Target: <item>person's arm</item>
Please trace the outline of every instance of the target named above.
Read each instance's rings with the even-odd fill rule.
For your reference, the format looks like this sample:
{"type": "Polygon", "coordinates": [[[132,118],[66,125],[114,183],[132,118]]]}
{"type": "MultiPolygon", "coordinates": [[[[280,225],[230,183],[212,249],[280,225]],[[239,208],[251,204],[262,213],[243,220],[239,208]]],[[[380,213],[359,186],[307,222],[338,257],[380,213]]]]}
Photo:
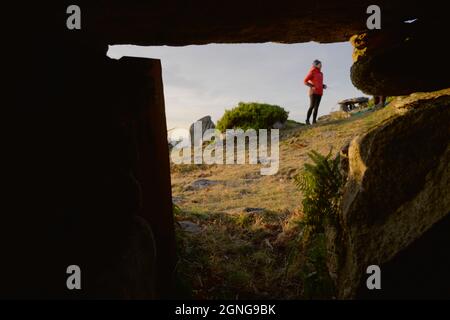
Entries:
{"type": "Polygon", "coordinates": [[[305,85],[310,87],[311,88],[315,87],[314,86],[312,83],[312,77],[313,79],[312,71],[310,71],[307,75],[304,80],[304,83],[305,85]]]}

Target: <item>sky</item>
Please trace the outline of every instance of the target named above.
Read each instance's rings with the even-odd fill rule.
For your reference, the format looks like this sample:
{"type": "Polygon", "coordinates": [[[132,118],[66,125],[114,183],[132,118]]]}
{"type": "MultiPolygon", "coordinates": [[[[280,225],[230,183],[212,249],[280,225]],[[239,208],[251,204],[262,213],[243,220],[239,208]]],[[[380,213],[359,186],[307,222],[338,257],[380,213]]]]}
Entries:
{"type": "Polygon", "coordinates": [[[347,42],[343,43],[321,44],[311,42],[299,44],[278,44],[274,43],[252,44],[214,44],[178,47],[161,46],[157,47],[147,47],[127,45],[110,46],[108,53],[109,58],[118,59],[123,56],[155,58],[161,60],[162,68],[167,124],[168,129],[179,128],[189,128],[190,124],[209,114],[215,123],[221,117],[226,109],[231,109],[240,102],[258,102],[278,105],[289,111],[289,118],[304,123],[309,103],[308,88],[303,84],[303,80],[310,68],[313,60],[318,59],[323,63],[324,82],[329,88],[325,90],[319,110],[319,116],[338,109],[337,101],[365,95],[354,87],[350,79],[350,69],[352,62],[352,45],[347,42]]]}

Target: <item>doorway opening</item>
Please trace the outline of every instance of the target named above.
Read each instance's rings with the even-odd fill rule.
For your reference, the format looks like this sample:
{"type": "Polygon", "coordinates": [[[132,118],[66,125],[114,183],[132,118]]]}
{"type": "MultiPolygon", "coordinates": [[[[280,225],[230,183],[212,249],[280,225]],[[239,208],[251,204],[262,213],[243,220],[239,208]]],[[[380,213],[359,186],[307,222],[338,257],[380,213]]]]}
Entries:
{"type": "Polygon", "coordinates": [[[117,59],[123,56],[161,58],[169,144],[188,135],[190,125],[206,116],[217,126],[227,110],[238,107],[240,102],[250,104],[278,106],[288,112],[288,119],[280,126],[279,169],[274,175],[265,176],[260,174],[260,165],[244,164],[237,165],[207,164],[171,164],[171,180],[177,240],[177,284],[179,297],[239,299],[268,298],[287,299],[310,298],[332,298],[334,294],[326,266],[325,238],[322,231],[312,236],[305,227],[302,205],[303,193],[297,184],[306,163],[312,163],[308,155],[312,150],[321,154],[336,153],[352,138],[368,129],[370,121],[381,121],[390,115],[388,111],[374,115],[369,108],[356,109],[351,112],[340,111],[338,101],[364,95],[351,84],[350,73],[352,48],[350,43],[319,44],[315,43],[295,44],[215,44],[199,46],[169,47],[111,46],[108,55],[117,59]],[[327,88],[320,106],[317,125],[306,127],[305,122],[309,105],[308,87],[303,84],[305,76],[316,58],[323,62],[323,71],[327,88]]]}

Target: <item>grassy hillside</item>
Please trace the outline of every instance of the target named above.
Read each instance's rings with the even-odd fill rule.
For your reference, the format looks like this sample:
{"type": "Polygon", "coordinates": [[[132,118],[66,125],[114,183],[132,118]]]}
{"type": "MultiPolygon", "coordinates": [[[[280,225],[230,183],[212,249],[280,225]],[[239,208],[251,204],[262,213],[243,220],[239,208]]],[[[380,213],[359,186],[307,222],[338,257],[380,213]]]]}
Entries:
{"type": "Polygon", "coordinates": [[[280,165],[278,173],[272,176],[261,176],[259,165],[172,165],[172,186],[177,220],[193,222],[196,229],[191,232],[185,231],[178,225],[177,230],[179,261],[177,267],[180,295],[206,299],[225,298],[233,299],[256,298],[330,298],[334,295],[325,267],[325,253],[324,240],[318,237],[309,240],[302,223],[301,193],[295,185],[294,177],[308,160],[307,153],[314,150],[326,155],[332,148],[334,154],[351,139],[395,115],[395,109],[389,104],[384,110],[360,112],[346,119],[328,119],[313,126],[299,126],[293,125],[282,131],[280,146],[280,165]],[[192,183],[200,179],[208,180],[212,184],[199,188],[193,188],[192,183]]]}

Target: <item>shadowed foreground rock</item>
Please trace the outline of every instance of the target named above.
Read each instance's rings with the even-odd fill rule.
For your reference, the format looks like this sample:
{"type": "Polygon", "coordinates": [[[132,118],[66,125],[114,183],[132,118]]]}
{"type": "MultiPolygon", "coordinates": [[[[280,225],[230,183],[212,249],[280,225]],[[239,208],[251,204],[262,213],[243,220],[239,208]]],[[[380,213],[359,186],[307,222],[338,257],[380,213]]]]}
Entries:
{"type": "Polygon", "coordinates": [[[13,204],[2,218],[1,226],[6,227],[1,233],[2,252],[0,297],[77,299],[82,298],[168,298],[172,292],[175,245],[173,225],[170,178],[163,91],[160,60],[150,59],[109,59],[103,46],[85,42],[82,34],[68,33],[67,43],[33,41],[31,47],[43,46],[44,50],[34,52],[33,60],[24,58],[10,73],[10,82],[23,85],[16,89],[10,108],[21,112],[18,118],[12,118],[15,126],[14,149],[8,151],[15,156],[13,176],[9,181],[9,190],[14,191],[13,204]],[[66,286],[66,270],[69,265],[78,265],[81,270],[81,290],[69,290],[66,286]]]}
{"type": "Polygon", "coordinates": [[[388,121],[383,125],[352,141],[348,151],[349,171],[342,202],[342,211],[336,226],[330,226],[328,231],[329,249],[331,253],[330,270],[337,284],[339,298],[450,298],[450,251],[444,249],[450,241],[448,227],[450,208],[449,188],[450,184],[450,88],[434,94],[415,94],[394,104],[399,114],[388,121]],[[366,268],[370,265],[380,265],[382,274],[382,291],[370,291],[366,289],[366,268]],[[387,277],[383,283],[383,271],[387,277]]]}
{"type": "Polygon", "coordinates": [[[368,32],[352,37],[351,41],[355,49],[353,54],[354,62],[351,68],[351,78],[354,85],[367,94],[383,96],[392,96],[405,95],[420,91],[422,92],[433,91],[450,87],[450,64],[447,51],[439,45],[443,40],[447,26],[443,24],[443,20],[435,19],[431,21],[424,21],[420,20],[410,24],[399,24],[373,31],[368,32]],[[444,33],[436,31],[443,29],[444,33]]]}
{"type": "Polygon", "coordinates": [[[127,238],[123,240],[124,245],[121,254],[115,263],[107,266],[97,278],[93,279],[95,286],[102,289],[101,296],[118,299],[153,299],[157,297],[156,286],[156,255],[155,244],[152,230],[146,221],[137,215],[133,220],[131,228],[127,238]]]}
{"type": "MultiPolygon", "coordinates": [[[[282,0],[278,1],[266,0],[253,1],[225,0],[212,1],[206,0],[198,0],[194,2],[158,0],[160,1],[137,1],[117,2],[105,1],[89,3],[88,21],[90,30],[98,38],[110,44],[171,45],[182,45],[216,43],[270,42],[293,43],[314,41],[321,42],[333,42],[346,41],[353,35],[366,31],[367,7],[375,3],[369,0],[324,0],[314,3],[302,0],[282,0]]],[[[401,22],[412,17],[421,19],[432,16],[440,15],[444,18],[444,12],[436,9],[440,7],[440,2],[436,0],[422,1],[418,0],[398,1],[378,0],[376,4],[382,8],[382,27],[401,22]]]]}

